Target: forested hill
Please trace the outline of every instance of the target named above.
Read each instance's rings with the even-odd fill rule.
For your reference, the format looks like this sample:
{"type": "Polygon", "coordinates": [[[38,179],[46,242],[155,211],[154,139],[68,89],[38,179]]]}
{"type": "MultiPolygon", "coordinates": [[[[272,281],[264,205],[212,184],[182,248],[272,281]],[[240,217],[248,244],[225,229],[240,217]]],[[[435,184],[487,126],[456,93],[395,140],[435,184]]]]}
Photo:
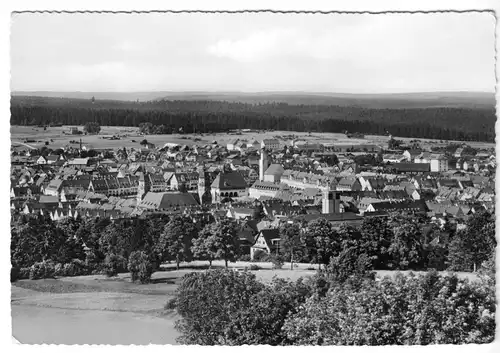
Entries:
{"type": "Polygon", "coordinates": [[[388,94],[358,94],[319,92],[310,93],[306,92],[181,92],[158,91],[132,92],[48,92],[41,91],[34,92],[12,92],[12,96],[30,96],[79,99],[89,99],[94,98],[100,100],[145,101],[160,100],[223,101],[256,104],[262,104],[272,102],[294,105],[321,105],[354,106],[366,108],[384,109],[415,108],[436,108],[440,107],[453,108],[490,108],[495,106],[495,97],[493,92],[423,92],[388,94]]]}
{"type": "Polygon", "coordinates": [[[164,125],[166,134],[183,126],[184,132],[219,132],[231,129],[265,129],[297,131],[339,132],[347,131],[368,134],[383,134],[387,131],[395,136],[461,140],[494,141],[495,107],[487,108],[418,108],[382,109],[332,105],[295,105],[284,103],[259,103],[255,104],[236,102],[204,100],[157,100],[144,102],[80,99],[13,96],[11,100],[11,125],[29,125],[55,123],[61,123],[67,125],[81,125],[89,121],[95,121],[102,125],[125,126],[137,126],[141,123],[149,122],[155,125],[164,125]]]}

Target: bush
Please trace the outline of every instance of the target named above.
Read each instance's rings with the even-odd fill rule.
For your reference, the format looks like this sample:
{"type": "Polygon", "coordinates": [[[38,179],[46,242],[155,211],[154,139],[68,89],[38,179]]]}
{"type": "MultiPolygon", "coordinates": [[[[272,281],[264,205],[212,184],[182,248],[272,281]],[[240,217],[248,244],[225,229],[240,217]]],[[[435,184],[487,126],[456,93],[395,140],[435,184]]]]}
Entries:
{"type": "Polygon", "coordinates": [[[65,263],[62,270],[61,276],[76,276],[77,274],[77,268],[75,264],[71,263],[65,263]]]}
{"type": "Polygon", "coordinates": [[[30,267],[21,267],[20,270],[19,274],[18,279],[28,279],[29,277],[30,271],[30,267]]]}
{"type": "Polygon", "coordinates": [[[143,251],[135,251],[130,254],[128,264],[128,269],[130,272],[132,281],[136,281],[138,280],[142,283],[149,283],[153,272],[153,264],[147,253],[143,251]]]}
{"type": "Polygon", "coordinates": [[[29,275],[29,279],[33,280],[53,277],[54,276],[55,268],[54,264],[50,262],[42,261],[44,262],[38,262],[32,265],[30,269],[29,275]]]}
{"type": "Polygon", "coordinates": [[[273,266],[273,269],[280,269],[283,267],[284,263],[284,261],[282,257],[278,255],[271,255],[270,258],[270,260],[273,266]]]}
{"type": "Polygon", "coordinates": [[[249,267],[250,270],[253,271],[261,269],[261,267],[257,265],[253,264],[252,263],[249,267]]]}
{"type": "Polygon", "coordinates": [[[177,298],[175,297],[167,301],[167,302],[164,307],[165,310],[175,310],[177,307],[177,298]]]}
{"type": "Polygon", "coordinates": [[[249,254],[244,254],[239,256],[238,261],[246,262],[250,262],[251,260],[251,258],[249,254]]]}
{"type": "Polygon", "coordinates": [[[54,272],[54,276],[63,276],[65,275],[64,270],[64,264],[58,263],[55,265],[54,272]]]}
{"type": "Polygon", "coordinates": [[[13,267],[15,266],[11,267],[10,280],[12,282],[14,282],[18,280],[20,276],[19,277],[21,268],[17,267],[13,267]]]}
{"type": "Polygon", "coordinates": [[[126,259],[122,256],[114,254],[110,254],[106,256],[104,263],[104,268],[103,270],[106,275],[106,276],[111,277],[116,276],[118,273],[123,272],[127,269],[127,263],[126,259]]]}
{"type": "Polygon", "coordinates": [[[258,262],[268,262],[270,258],[270,255],[266,252],[262,250],[258,250],[254,252],[253,261],[258,262]]]}

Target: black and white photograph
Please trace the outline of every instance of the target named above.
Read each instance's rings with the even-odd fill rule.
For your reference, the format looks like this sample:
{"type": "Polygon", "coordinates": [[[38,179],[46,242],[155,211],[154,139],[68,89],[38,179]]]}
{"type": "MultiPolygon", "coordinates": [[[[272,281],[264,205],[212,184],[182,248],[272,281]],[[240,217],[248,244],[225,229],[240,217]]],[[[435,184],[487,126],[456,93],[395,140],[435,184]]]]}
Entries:
{"type": "Polygon", "coordinates": [[[10,16],[10,162],[9,207],[10,229],[10,301],[12,337],[20,344],[96,345],[311,346],[372,346],[491,345],[496,333],[495,139],[496,107],[496,25],[495,11],[363,12],[192,11],[98,12],[13,11],[10,16]]]}

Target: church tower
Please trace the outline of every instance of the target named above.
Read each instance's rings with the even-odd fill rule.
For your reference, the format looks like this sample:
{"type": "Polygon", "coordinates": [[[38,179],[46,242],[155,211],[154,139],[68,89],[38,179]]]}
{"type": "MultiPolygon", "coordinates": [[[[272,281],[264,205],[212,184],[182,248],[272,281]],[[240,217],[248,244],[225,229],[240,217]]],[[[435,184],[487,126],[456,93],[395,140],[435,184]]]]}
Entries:
{"type": "Polygon", "coordinates": [[[262,148],[260,152],[259,171],[259,179],[260,181],[264,181],[264,174],[267,169],[269,165],[267,152],[265,148],[262,148]]]}
{"type": "Polygon", "coordinates": [[[340,213],[340,195],[336,192],[327,187],[323,190],[322,205],[322,214],[335,214],[340,213]]]}
{"type": "Polygon", "coordinates": [[[140,176],[139,178],[137,194],[137,206],[143,200],[146,194],[150,191],[151,187],[150,178],[148,173],[144,171],[143,171],[140,176]]]}
{"type": "Polygon", "coordinates": [[[204,165],[203,165],[198,168],[198,193],[201,205],[206,203],[210,203],[209,181],[208,182],[207,173],[204,165]]]}

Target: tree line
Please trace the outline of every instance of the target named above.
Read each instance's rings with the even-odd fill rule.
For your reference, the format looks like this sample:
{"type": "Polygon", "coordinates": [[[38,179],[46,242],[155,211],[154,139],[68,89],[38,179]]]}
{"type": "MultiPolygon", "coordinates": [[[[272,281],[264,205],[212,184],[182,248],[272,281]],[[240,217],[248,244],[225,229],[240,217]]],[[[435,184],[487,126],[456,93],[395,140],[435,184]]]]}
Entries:
{"type": "Polygon", "coordinates": [[[394,135],[405,137],[415,137],[452,140],[465,140],[494,141],[495,109],[437,108],[390,109],[374,109],[351,106],[307,105],[292,105],[281,103],[250,104],[215,101],[161,101],[141,102],[97,101],[33,97],[11,97],[11,125],[35,125],[46,124],[83,125],[88,122],[94,122],[102,126],[139,126],[146,123],[152,124],[146,130],[152,133],[177,133],[181,128],[184,133],[206,133],[225,132],[236,129],[280,130],[308,132],[355,132],[370,134],[384,135],[388,132],[394,135]]]}
{"type": "MultiPolygon", "coordinates": [[[[120,272],[134,271],[130,268],[143,269],[137,274],[142,282],[147,282],[163,262],[172,261],[179,267],[180,263],[196,259],[205,261],[224,260],[226,265],[237,260],[250,260],[249,253],[251,244],[238,238],[240,227],[236,221],[227,218],[214,222],[199,220],[195,222],[190,218],[182,216],[151,215],[145,218],[135,218],[112,221],[106,218],[68,218],[54,222],[48,217],[34,214],[14,216],[11,227],[11,248],[12,278],[37,278],[102,273],[113,276],[120,272]]],[[[279,247],[272,256],[256,253],[256,261],[270,261],[279,265],[288,260],[292,267],[294,262],[315,263],[324,268],[334,261],[338,268],[344,270],[349,258],[357,259],[355,267],[370,270],[425,270],[430,269],[460,271],[472,271],[480,267],[483,262],[493,258],[496,245],[494,216],[489,211],[475,213],[467,222],[467,228],[459,230],[449,221],[442,229],[415,215],[394,213],[385,218],[365,218],[358,229],[345,224],[338,228],[322,218],[303,225],[285,224],[279,229],[280,239],[279,247]]]]}
{"type": "Polygon", "coordinates": [[[165,309],[176,311],[180,317],[175,328],[180,332],[179,343],[205,345],[409,345],[491,343],[495,336],[495,314],[496,308],[494,263],[490,261],[481,269],[478,281],[469,282],[454,275],[440,275],[434,270],[421,275],[395,273],[394,278],[375,279],[374,273],[351,273],[344,278],[339,277],[335,263],[308,279],[299,278],[296,282],[275,277],[270,283],[264,283],[252,272],[239,272],[221,269],[186,274],[172,299],[167,302],[165,309]]]}

